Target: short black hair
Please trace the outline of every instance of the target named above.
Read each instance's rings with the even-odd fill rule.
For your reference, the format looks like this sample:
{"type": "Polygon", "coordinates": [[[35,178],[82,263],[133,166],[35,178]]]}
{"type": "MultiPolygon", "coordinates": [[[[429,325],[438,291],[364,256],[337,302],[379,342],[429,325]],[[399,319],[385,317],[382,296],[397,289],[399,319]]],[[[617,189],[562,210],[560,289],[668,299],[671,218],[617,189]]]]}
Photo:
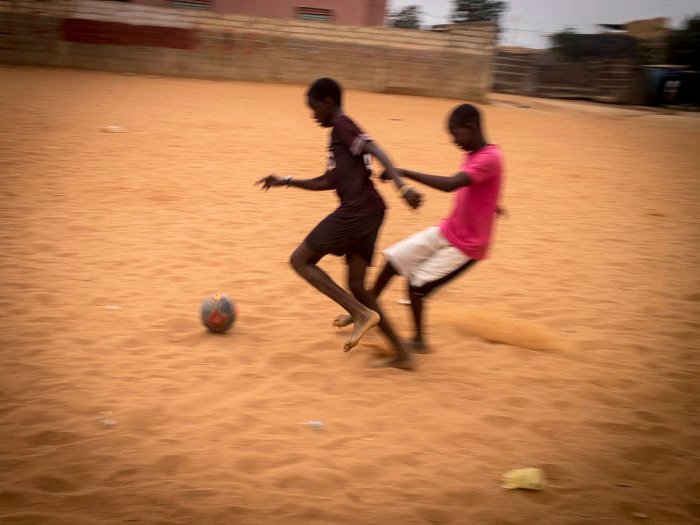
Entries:
{"type": "Polygon", "coordinates": [[[474,106],[470,104],[462,104],[454,109],[449,119],[449,125],[452,127],[463,127],[474,124],[478,127],[482,124],[480,123],[481,119],[479,110],[474,106]]]}
{"type": "Polygon", "coordinates": [[[336,81],[330,78],[325,77],[316,80],[312,83],[307,92],[307,97],[322,101],[329,97],[334,101],[337,106],[341,106],[342,100],[342,88],[336,81]]]}

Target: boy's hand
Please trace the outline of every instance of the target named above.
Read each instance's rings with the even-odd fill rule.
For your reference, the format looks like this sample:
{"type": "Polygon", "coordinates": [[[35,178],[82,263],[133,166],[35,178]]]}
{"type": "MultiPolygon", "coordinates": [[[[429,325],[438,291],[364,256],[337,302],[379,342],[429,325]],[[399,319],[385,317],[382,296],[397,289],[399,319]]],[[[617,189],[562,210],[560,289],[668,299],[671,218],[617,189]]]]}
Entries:
{"type": "MultiPolygon", "coordinates": [[[[421,205],[422,201],[422,195],[411,187],[406,189],[408,190],[403,194],[403,197],[406,201],[413,209],[417,209],[421,205]]],[[[388,170],[385,169],[380,175],[379,177],[382,182],[392,181],[394,179],[389,175],[388,170]]],[[[400,173],[399,174],[403,175],[401,168],[396,170],[400,173]]]]}
{"type": "Polygon", "coordinates": [[[403,196],[406,201],[413,209],[417,209],[421,205],[422,201],[422,195],[414,189],[408,189],[403,196]]]}
{"type": "MultiPolygon", "coordinates": [[[[387,170],[386,169],[380,174],[379,179],[383,182],[391,181],[392,179],[387,170]]],[[[400,174],[400,170],[396,170],[399,171],[400,174]]]]}
{"type": "Polygon", "coordinates": [[[262,189],[266,191],[270,189],[271,187],[276,186],[281,186],[285,184],[283,180],[275,175],[271,174],[262,178],[255,182],[255,185],[262,185],[262,189]]]}

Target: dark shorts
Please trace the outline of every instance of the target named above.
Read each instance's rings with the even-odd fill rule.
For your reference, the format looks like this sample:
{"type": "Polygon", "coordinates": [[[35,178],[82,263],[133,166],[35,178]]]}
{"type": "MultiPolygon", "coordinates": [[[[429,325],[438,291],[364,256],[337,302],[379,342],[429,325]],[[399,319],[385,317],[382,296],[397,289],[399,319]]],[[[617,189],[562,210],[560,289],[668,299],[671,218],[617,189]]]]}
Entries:
{"type": "Polygon", "coordinates": [[[338,256],[345,255],[347,259],[352,255],[359,255],[371,266],[377,236],[383,221],[385,212],[382,210],[373,214],[357,216],[348,215],[343,212],[335,211],[320,222],[305,239],[308,246],[320,255],[332,254],[338,256]]]}

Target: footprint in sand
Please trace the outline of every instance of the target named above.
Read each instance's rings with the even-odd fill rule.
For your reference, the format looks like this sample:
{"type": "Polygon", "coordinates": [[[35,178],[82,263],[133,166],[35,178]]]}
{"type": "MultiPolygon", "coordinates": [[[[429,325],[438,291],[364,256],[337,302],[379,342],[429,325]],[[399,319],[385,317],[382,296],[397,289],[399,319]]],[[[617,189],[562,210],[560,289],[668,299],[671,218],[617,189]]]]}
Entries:
{"type": "Polygon", "coordinates": [[[308,362],[308,358],[302,353],[298,353],[287,351],[278,351],[272,353],[268,359],[268,365],[275,368],[287,368],[308,362]]]}
{"type": "Polygon", "coordinates": [[[77,490],[77,487],[69,482],[61,478],[49,476],[38,476],[30,479],[29,481],[31,485],[36,489],[43,492],[57,493],[70,492],[77,490]]]}
{"type": "Polygon", "coordinates": [[[70,432],[48,431],[43,431],[29,436],[28,441],[32,446],[51,446],[69,444],[84,439],[84,436],[70,432]]]}
{"type": "Polygon", "coordinates": [[[666,418],[656,414],[646,411],[638,410],[634,412],[634,413],[637,418],[643,421],[654,423],[660,423],[665,422],[666,418]]]}
{"type": "Polygon", "coordinates": [[[505,428],[510,427],[517,424],[518,422],[517,420],[511,417],[504,416],[498,415],[487,415],[480,418],[483,421],[495,427],[500,428],[505,428]]]}
{"type": "Polygon", "coordinates": [[[512,396],[504,399],[504,405],[511,407],[522,408],[530,406],[533,403],[530,399],[522,397],[516,396],[512,396]]]}
{"type": "MultiPolygon", "coordinates": [[[[700,518],[700,503],[691,503],[686,505],[686,508],[688,511],[693,517],[700,518]]],[[[700,490],[697,492],[695,493],[700,493],[700,490]]]]}
{"type": "Polygon", "coordinates": [[[170,476],[177,474],[182,467],[187,461],[187,459],[180,455],[168,455],[161,458],[156,462],[154,466],[157,471],[170,476]]]}
{"type": "Polygon", "coordinates": [[[0,509],[16,509],[22,506],[26,506],[26,494],[16,491],[11,491],[0,491],[0,509]]]}
{"type": "Polygon", "coordinates": [[[109,476],[103,483],[106,486],[116,486],[129,484],[136,480],[143,475],[143,470],[140,468],[127,468],[115,472],[109,476]]]}

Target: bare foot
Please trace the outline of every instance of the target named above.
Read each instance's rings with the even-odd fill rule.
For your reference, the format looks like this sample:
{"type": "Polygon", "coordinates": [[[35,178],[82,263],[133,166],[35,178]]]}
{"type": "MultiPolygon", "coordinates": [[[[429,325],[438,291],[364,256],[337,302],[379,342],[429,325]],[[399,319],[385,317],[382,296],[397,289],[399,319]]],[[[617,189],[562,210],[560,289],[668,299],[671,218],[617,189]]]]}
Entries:
{"type": "Polygon", "coordinates": [[[431,350],[421,341],[412,340],[406,341],[404,343],[405,348],[410,352],[414,353],[423,354],[431,353],[431,350]]]}
{"type": "Polygon", "coordinates": [[[353,323],[353,319],[351,315],[347,314],[339,314],[333,322],[333,326],[340,328],[347,326],[353,323]]]}
{"type": "Polygon", "coordinates": [[[355,320],[352,334],[344,346],[344,352],[350,351],[353,347],[357,345],[362,337],[379,323],[380,317],[378,313],[368,309],[367,312],[367,316],[361,319],[355,320]]]}
{"type": "Polygon", "coordinates": [[[403,358],[397,357],[399,356],[394,356],[377,361],[371,366],[374,368],[384,368],[391,367],[400,369],[405,370],[414,370],[415,368],[413,360],[409,357],[403,358]]]}

